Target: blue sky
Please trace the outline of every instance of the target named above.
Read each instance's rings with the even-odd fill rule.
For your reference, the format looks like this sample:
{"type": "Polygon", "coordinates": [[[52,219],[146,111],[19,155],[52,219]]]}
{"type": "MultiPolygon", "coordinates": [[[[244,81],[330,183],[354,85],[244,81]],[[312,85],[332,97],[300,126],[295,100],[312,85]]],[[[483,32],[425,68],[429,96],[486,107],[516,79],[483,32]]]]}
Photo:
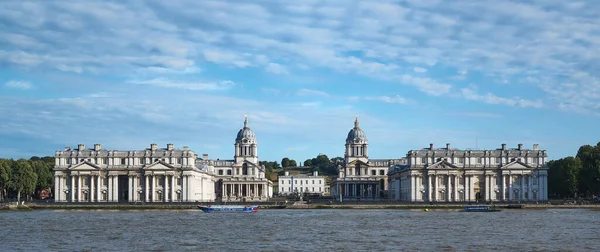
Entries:
{"type": "Polygon", "coordinates": [[[369,140],[371,158],[400,158],[410,150],[426,147],[431,143],[441,147],[448,143],[457,148],[496,149],[503,143],[515,148],[520,142],[529,148],[536,142],[553,159],[575,154],[580,145],[600,142],[600,18],[600,6],[594,1],[531,0],[525,1],[430,1],[422,0],[388,1],[84,1],[9,1],[0,4],[0,157],[23,157],[51,155],[66,146],[102,144],[104,148],[121,150],[149,148],[150,144],[188,146],[200,155],[205,152],[212,158],[231,159],[234,153],[233,142],[246,114],[258,138],[260,160],[280,160],[285,156],[301,161],[321,153],[331,156],[343,156],[345,138],[357,113],[369,140]]]}

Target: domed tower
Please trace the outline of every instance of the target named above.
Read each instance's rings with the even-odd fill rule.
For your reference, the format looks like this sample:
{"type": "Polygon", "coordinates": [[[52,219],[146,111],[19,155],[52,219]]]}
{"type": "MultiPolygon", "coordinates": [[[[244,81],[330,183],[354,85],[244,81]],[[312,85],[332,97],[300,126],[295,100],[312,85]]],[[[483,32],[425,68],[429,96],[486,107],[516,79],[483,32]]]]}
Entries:
{"type": "Polygon", "coordinates": [[[368,141],[365,132],[361,129],[359,125],[358,116],[355,116],[354,128],[351,129],[348,134],[346,139],[345,150],[345,157],[346,165],[356,160],[360,160],[361,162],[366,164],[368,161],[368,141]]]}
{"type": "Polygon", "coordinates": [[[245,160],[249,161],[255,164],[258,164],[257,146],[257,142],[256,137],[254,133],[248,126],[248,119],[246,115],[243,128],[239,130],[235,142],[235,154],[234,158],[236,163],[243,162],[241,161],[245,160]]]}

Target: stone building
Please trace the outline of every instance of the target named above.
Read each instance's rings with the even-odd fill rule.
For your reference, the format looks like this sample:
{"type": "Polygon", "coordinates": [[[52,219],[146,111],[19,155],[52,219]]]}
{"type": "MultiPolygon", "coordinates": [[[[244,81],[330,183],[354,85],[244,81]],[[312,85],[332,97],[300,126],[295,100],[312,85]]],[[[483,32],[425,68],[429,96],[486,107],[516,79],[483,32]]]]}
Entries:
{"type": "Polygon", "coordinates": [[[522,201],[547,201],[547,174],[548,169],[546,165],[547,154],[545,150],[540,150],[537,144],[533,144],[533,149],[524,149],[521,143],[515,148],[506,148],[506,144],[502,144],[501,148],[493,150],[466,150],[452,149],[448,143],[445,148],[434,148],[432,143],[428,148],[409,151],[406,157],[408,163],[404,165],[395,165],[390,167],[389,178],[391,185],[390,191],[394,198],[399,201],[422,202],[522,201]]]}
{"type": "Polygon", "coordinates": [[[295,175],[291,175],[286,171],[284,176],[279,176],[278,181],[278,187],[279,195],[288,195],[298,193],[302,194],[303,193],[316,194],[323,195],[328,194],[328,190],[326,190],[325,180],[325,176],[319,176],[317,171],[314,171],[312,175],[302,174],[295,175]]]}
{"type": "Polygon", "coordinates": [[[248,126],[248,120],[246,116],[244,123],[244,127],[239,130],[235,140],[235,152],[233,160],[211,160],[215,170],[217,200],[222,201],[266,201],[273,196],[273,183],[265,177],[265,167],[259,164],[258,153],[258,144],[257,139],[254,133],[248,126]]]}
{"type": "Polygon", "coordinates": [[[149,149],[123,151],[102,149],[101,144],[95,144],[93,149],[86,149],[84,144],[79,144],[77,149],[65,148],[64,150],[55,152],[55,201],[60,202],[180,202],[211,201],[215,200],[213,171],[208,162],[196,162],[196,154],[187,147],[180,149],[174,148],[173,144],[168,144],[166,148],[160,148],[155,144],[151,144],[149,149]]]}
{"type": "Polygon", "coordinates": [[[357,116],[354,122],[354,127],[349,132],[347,136],[345,145],[344,162],[338,166],[338,177],[332,180],[330,189],[331,195],[338,199],[376,199],[387,196],[388,176],[387,172],[390,165],[404,164],[406,160],[400,159],[369,159],[368,142],[365,132],[360,128],[357,116]]]}

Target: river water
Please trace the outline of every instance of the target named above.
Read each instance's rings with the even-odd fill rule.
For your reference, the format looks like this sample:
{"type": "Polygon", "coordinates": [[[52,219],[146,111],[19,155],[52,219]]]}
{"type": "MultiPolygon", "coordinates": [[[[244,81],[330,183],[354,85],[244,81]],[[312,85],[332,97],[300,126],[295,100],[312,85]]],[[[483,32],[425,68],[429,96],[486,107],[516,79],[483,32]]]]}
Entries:
{"type": "Polygon", "coordinates": [[[105,210],[64,210],[0,211],[0,251],[232,251],[243,250],[266,251],[355,251],[359,250],[382,251],[416,250],[423,251],[598,251],[600,247],[600,211],[581,209],[511,210],[487,213],[469,213],[445,210],[418,211],[414,210],[261,210],[256,213],[229,213],[225,214],[205,213],[195,210],[129,210],[125,211],[105,210]]]}

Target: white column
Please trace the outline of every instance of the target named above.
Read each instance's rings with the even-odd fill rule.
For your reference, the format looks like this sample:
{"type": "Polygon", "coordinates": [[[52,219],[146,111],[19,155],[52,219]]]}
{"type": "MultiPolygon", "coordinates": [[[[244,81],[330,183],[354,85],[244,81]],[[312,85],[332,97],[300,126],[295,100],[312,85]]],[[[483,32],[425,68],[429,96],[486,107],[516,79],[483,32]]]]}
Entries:
{"type": "Polygon", "coordinates": [[[501,199],[502,201],[506,201],[506,178],[504,174],[500,174],[501,178],[501,199]]]}
{"type": "Polygon", "coordinates": [[[168,181],[169,183],[168,175],[164,175],[163,179],[164,179],[163,197],[163,201],[166,202],[168,202],[169,190],[169,186],[170,188],[168,181]]]}
{"type": "Polygon", "coordinates": [[[145,179],[144,189],[145,193],[144,198],[145,196],[145,202],[149,202],[149,176],[146,174],[144,175],[145,179]]]}
{"type": "MultiPolygon", "coordinates": [[[[410,182],[408,187],[405,188],[410,188],[410,194],[406,196],[408,197],[407,201],[415,201],[416,199],[416,193],[417,189],[416,184],[416,176],[412,175],[408,175],[410,176],[410,182]]],[[[402,192],[400,186],[397,186],[396,190],[400,192],[399,195],[403,195],[402,194],[402,192]]],[[[398,179],[399,182],[402,179],[398,179]]],[[[401,196],[400,197],[397,199],[401,199],[401,196]]]]}
{"type": "Polygon", "coordinates": [[[114,201],[117,202],[119,201],[119,192],[118,179],[118,175],[114,175],[116,176],[113,176],[113,180],[114,180],[113,184],[114,188],[114,201]]]}
{"type": "Polygon", "coordinates": [[[55,201],[60,201],[60,197],[58,191],[59,193],[60,188],[59,184],[60,180],[60,176],[55,174],[55,181],[53,194],[54,194],[55,201]]]}
{"type": "Polygon", "coordinates": [[[454,200],[455,202],[458,201],[459,197],[458,196],[458,190],[459,182],[458,177],[457,175],[453,175],[454,185],[453,189],[454,191],[454,200]]]}
{"type": "Polygon", "coordinates": [[[114,191],[113,184],[113,175],[108,175],[107,177],[108,183],[107,192],[108,202],[112,202],[113,200],[113,189],[114,191]]]}
{"type": "Polygon", "coordinates": [[[447,178],[446,185],[446,201],[449,202],[451,201],[451,180],[451,175],[446,175],[446,180],[447,178]]]}
{"type": "Polygon", "coordinates": [[[90,186],[88,196],[89,194],[89,202],[94,202],[95,191],[94,190],[94,177],[95,176],[91,175],[89,177],[90,186]]]}
{"type": "Polygon", "coordinates": [[[533,200],[532,180],[531,174],[528,174],[527,179],[528,183],[527,181],[528,187],[528,199],[526,200],[531,201],[533,200]]]}
{"type": "Polygon", "coordinates": [[[171,195],[171,202],[175,202],[176,201],[175,190],[176,183],[175,180],[175,175],[171,175],[170,178],[171,176],[171,193],[170,191],[171,195]]]}
{"type": "Polygon", "coordinates": [[[437,202],[439,197],[438,196],[438,175],[434,175],[433,182],[433,201],[437,202]]]}
{"type": "Polygon", "coordinates": [[[133,182],[133,178],[130,174],[128,177],[128,202],[133,202],[133,184],[132,180],[133,182]]]}
{"type": "Polygon", "coordinates": [[[432,201],[432,182],[431,175],[429,175],[428,174],[427,179],[428,189],[427,187],[428,194],[428,201],[432,201]]]}
{"type": "Polygon", "coordinates": [[[99,202],[101,201],[101,190],[100,175],[97,175],[96,178],[96,201],[99,202]]]}
{"type": "Polygon", "coordinates": [[[151,202],[155,202],[156,200],[156,178],[153,174],[151,177],[151,185],[150,198],[151,202]]]}
{"type": "Polygon", "coordinates": [[[508,175],[508,182],[509,186],[508,184],[509,194],[509,200],[512,201],[514,200],[513,195],[513,186],[512,175],[508,175]]]}
{"type": "Polygon", "coordinates": [[[521,177],[521,181],[520,200],[526,200],[525,197],[525,192],[526,188],[525,183],[525,177],[522,173],[521,177]]]}
{"type": "Polygon", "coordinates": [[[138,177],[137,175],[133,177],[133,194],[132,198],[134,202],[137,202],[138,200],[138,177]]]}
{"type": "Polygon", "coordinates": [[[77,184],[77,202],[81,202],[82,200],[81,194],[82,184],[82,176],[80,175],[78,175],[77,184]]]}
{"type": "Polygon", "coordinates": [[[187,175],[182,175],[182,201],[186,202],[188,198],[187,197],[187,175]]]}

